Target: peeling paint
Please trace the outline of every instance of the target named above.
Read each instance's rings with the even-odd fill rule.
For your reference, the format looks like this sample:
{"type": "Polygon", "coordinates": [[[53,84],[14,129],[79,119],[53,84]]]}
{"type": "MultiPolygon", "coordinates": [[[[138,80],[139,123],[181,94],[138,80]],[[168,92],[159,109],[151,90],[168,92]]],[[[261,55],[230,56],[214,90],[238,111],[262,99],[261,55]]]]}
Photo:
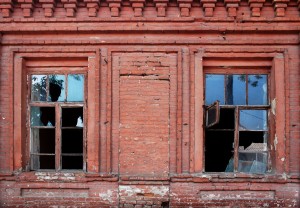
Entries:
{"type": "Polygon", "coordinates": [[[37,180],[42,181],[60,180],[69,181],[74,181],[75,179],[75,174],[73,173],[50,173],[40,172],[36,172],[35,175],[37,176],[37,180]]]}
{"type": "Polygon", "coordinates": [[[276,116],[276,98],[274,98],[271,103],[271,110],[274,116],[275,114],[276,116]]]}
{"type": "Polygon", "coordinates": [[[276,133],[275,136],[274,141],[274,145],[275,151],[277,149],[278,139],[276,133]]]}
{"type": "Polygon", "coordinates": [[[99,193],[99,196],[102,200],[107,201],[111,203],[113,202],[112,197],[113,199],[112,195],[113,197],[113,192],[110,190],[109,190],[105,193],[99,193]]]}
{"type": "Polygon", "coordinates": [[[156,195],[163,196],[167,196],[165,195],[169,192],[169,188],[166,186],[158,186],[158,187],[156,186],[152,186],[150,190],[152,190],[150,191],[156,195]]]}

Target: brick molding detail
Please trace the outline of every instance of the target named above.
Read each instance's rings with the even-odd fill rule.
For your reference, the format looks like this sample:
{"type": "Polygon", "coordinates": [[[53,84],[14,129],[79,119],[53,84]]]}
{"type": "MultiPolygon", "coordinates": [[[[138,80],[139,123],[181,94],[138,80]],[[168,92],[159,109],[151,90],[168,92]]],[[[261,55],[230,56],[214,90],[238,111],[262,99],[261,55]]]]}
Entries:
{"type": "Polygon", "coordinates": [[[251,9],[251,16],[254,17],[260,17],[261,15],[261,7],[262,9],[264,2],[265,4],[265,0],[248,0],[249,5],[251,9]]]}
{"type": "Polygon", "coordinates": [[[180,13],[181,17],[188,17],[190,16],[190,12],[192,1],[193,0],[178,0],[179,5],[180,9],[180,13]]]}
{"type": "Polygon", "coordinates": [[[214,9],[216,5],[217,0],[201,0],[200,3],[202,3],[203,8],[204,12],[204,15],[207,17],[212,17],[214,14],[214,9]]]}
{"type": "Polygon", "coordinates": [[[66,16],[69,17],[75,17],[75,16],[77,9],[78,4],[78,0],[61,0],[62,4],[63,2],[64,7],[66,10],[66,16]]]}
{"type": "Polygon", "coordinates": [[[134,16],[137,17],[142,17],[143,15],[143,9],[145,5],[145,2],[147,1],[143,0],[130,0],[131,5],[133,8],[134,12],[134,16]]]}
{"type": "Polygon", "coordinates": [[[56,1],[54,0],[40,0],[38,1],[42,4],[42,8],[44,8],[44,16],[47,17],[52,17],[54,14],[54,10],[56,5],[56,1]]]}
{"type": "Polygon", "coordinates": [[[88,10],[88,16],[91,17],[96,17],[97,15],[97,13],[99,9],[100,4],[100,0],[84,0],[85,4],[86,3],[88,10]]]}
{"type": "Polygon", "coordinates": [[[287,7],[287,5],[289,2],[289,0],[274,0],[272,1],[274,8],[275,12],[275,16],[278,17],[284,17],[285,15],[285,11],[287,7]]]}
{"type": "Polygon", "coordinates": [[[237,11],[239,6],[240,0],[224,0],[224,4],[225,3],[229,18],[230,17],[236,17],[237,15],[237,11]]]}
{"type": "Polygon", "coordinates": [[[37,2],[34,0],[17,0],[18,3],[20,3],[20,5],[23,11],[23,16],[26,17],[31,17],[32,15],[32,13],[34,8],[34,4],[37,2]]]}
{"type": "Polygon", "coordinates": [[[154,2],[156,6],[157,12],[157,16],[160,17],[164,17],[166,16],[166,12],[167,8],[168,0],[154,0],[154,2]]]}
{"type": "Polygon", "coordinates": [[[110,11],[111,15],[111,17],[118,17],[120,16],[121,0],[107,0],[107,1],[109,4],[110,11]]]}
{"type": "Polygon", "coordinates": [[[12,12],[13,12],[13,0],[4,0],[0,2],[0,9],[2,13],[3,17],[10,17],[12,12]]]}

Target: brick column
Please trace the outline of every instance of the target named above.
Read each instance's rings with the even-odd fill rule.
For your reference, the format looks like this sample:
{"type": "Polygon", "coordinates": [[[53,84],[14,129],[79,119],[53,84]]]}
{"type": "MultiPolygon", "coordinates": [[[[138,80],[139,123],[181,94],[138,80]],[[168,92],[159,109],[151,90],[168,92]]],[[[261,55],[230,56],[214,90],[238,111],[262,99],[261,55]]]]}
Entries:
{"type": "Polygon", "coordinates": [[[42,8],[44,8],[44,16],[47,17],[52,17],[54,13],[54,10],[56,5],[56,1],[54,0],[40,0],[38,1],[42,4],[42,8]]]}
{"type": "Polygon", "coordinates": [[[192,0],[178,0],[179,5],[180,9],[180,15],[183,17],[189,17],[190,15],[190,10],[192,2],[192,0]]]}
{"type": "Polygon", "coordinates": [[[166,16],[166,12],[168,0],[154,0],[154,2],[156,6],[157,12],[157,16],[160,17],[164,17],[166,16]]]}
{"type": "Polygon", "coordinates": [[[86,3],[88,10],[88,16],[91,17],[96,17],[97,15],[97,13],[99,9],[100,4],[100,0],[84,0],[85,4],[86,3]]]}
{"type": "Polygon", "coordinates": [[[249,5],[251,9],[251,16],[254,17],[260,17],[261,15],[261,7],[262,9],[264,2],[265,4],[265,0],[248,0],[249,5]]]}
{"type": "Polygon", "coordinates": [[[2,13],[2,15],[4,18],[9,17],[10,17],[12,12],[13,12],[13,0],[3,0],[1,1],[0,2],[0,9],[2,13]]]}
{"type": "Polygon", "coordinates": [[[237,15],[237,11],[239,6],[240,0],[224,0],[227,10],[229,18],[230,17],[236,17],[237,15]]]}
{"type": "Polygon", "coordinates": [[[66,16],[69,17],[74,17],[76,13],[77,9],[78,2],[76,1],[78,0],[61,0],[61,3],[62,1],[64,7],[66,10],[66,16]]]}
{"type": "Polygon", "coordinates": [[[213,15],[214,10],[217,0],[200,0],[201,5],[202,4],[204,12],[204,16],[208,17],[212,17],[213,15]]]}
{"type": "Polygon", "coordinates": [[[275,12],[275,16],[278,17],[283,17],[285,16],[285,12],[287,5],[289,2],[289,0],[273,0],[273,2],[272,0],[275,12]]]}
{"type": "Polygon", "coordinates": [[[18,3],[20,3],[20,5],[23,11],[23,16],[26,17],[31,17],[32,15],[33,10],[34,6],[35,0],[17,0],[18,3]]]}

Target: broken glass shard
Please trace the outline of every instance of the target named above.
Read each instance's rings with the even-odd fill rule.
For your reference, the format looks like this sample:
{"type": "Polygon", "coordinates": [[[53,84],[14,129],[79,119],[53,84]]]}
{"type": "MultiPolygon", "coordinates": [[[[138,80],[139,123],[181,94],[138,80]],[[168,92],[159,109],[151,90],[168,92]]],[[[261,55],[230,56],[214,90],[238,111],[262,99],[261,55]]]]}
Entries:
{"type": "Polygon", "coordinates": [[[31,126],[55,126],[55,108],[53,107],[42,107],[32,106],[30,109],[31,118],[30,119],[31,126]]]}
{"type": "Polygon", "coordinates": [[[242,130],[267,130],[267,110],[241,110],[240,112],[240,116],[239,129],[242,130]]]}
{"type": "Polygon", "coordinates": [[[57,101],[65,101],[65,76],[63,75],[50,75],[49,78],[49,96],[48,101],[56,102],[57,101]]]}
{"type": "Polygon", "coordinates": [[[34,101],[46,101],[47,93],[47,76],[45,75],[32,75],[31,78],[31,100],[34,101]]]}
{"type": "Polygon", "coordinates": [[[78,107],[74,108],[62,108],[62,127],[83,127],[83,108],[81,107],[78,107]]]}

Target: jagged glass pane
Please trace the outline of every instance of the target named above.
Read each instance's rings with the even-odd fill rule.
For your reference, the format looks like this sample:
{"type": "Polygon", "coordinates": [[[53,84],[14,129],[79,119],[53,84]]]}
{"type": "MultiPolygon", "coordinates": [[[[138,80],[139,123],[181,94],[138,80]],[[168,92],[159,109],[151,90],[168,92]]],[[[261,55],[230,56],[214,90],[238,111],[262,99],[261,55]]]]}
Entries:
{"type": "Polygon", "coordinates": [[[49,78],[49,94],[48,101],[54,102],[59,101],[65,101],[65,76],[63,75],[50,75],[49,78]]]}
{"type": "Polygon", "coordinates": [[[31,78],[31,100],[34,101],[46,101],[47,95],[47,75],[32,75],[31,78]]]}

